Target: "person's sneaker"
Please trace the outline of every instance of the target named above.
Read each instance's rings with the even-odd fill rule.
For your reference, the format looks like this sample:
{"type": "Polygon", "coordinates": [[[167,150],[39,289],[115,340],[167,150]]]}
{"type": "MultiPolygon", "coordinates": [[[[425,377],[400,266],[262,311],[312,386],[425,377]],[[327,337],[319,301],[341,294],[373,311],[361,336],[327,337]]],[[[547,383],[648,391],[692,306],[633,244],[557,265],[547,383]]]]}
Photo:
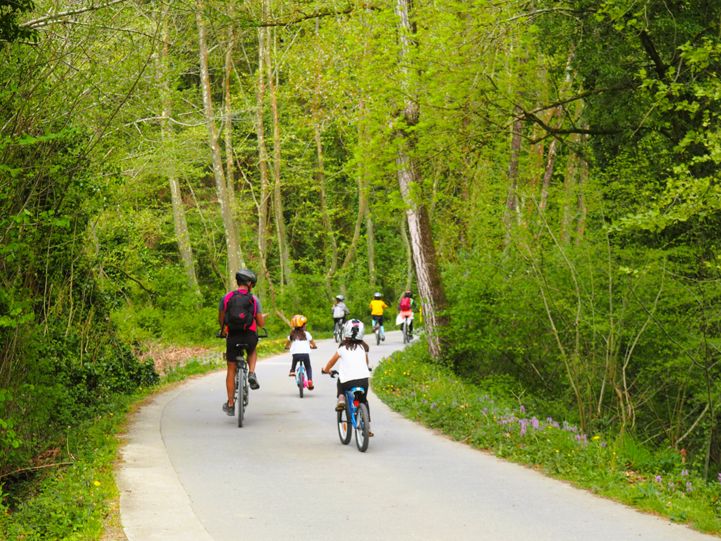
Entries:
{"type": "Polygon", "coordinates": [[[225,402],[222,406],[222,410],[229,416],[233,416],[234,414],[234,405],[230,406],[229,407],[228,402],[225,402]]]}
{"type": "Polygon", "coordinates": [[[346,404],[345,397],[343,396],[339,396],[338,399],[337,404],[335,408],[336,411],[342,411],[346,409],[346,404]]]}
{"type": "Polygon", "coordinates": [[[314,385],[312,381],[313,380],[308,380],[307,385],[308,390],[312,390],[314,389],[314,385]]]}
{"type": "Polygon", "coordinates": [[[251,389],[256,390],[260,388],[260,386],[257,380],[256,373],[252,372],[248,374],[248,379],[249,385],[251,389]]]}
{"type": "Polygon", "coordinates": [[[382,336],[381,337],[381,341],[385,341],[385,335],[384,335],[382,336]]]}

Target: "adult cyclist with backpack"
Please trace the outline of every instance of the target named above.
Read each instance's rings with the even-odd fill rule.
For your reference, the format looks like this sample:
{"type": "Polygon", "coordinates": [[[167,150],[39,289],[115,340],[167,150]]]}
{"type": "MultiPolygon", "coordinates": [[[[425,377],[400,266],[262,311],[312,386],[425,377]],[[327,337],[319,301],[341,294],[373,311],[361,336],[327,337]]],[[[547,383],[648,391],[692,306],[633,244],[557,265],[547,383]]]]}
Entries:
{"type": "Polygon", "coordinates": [[[249,370],[248,381],[250,388],[256,390],[260,388],[255,372],[257,357],[258,327],[265,326],[265,319],[259,299],[251,292],[257,281],[257,277],[251,270],[243,269],[236,273],[238,288],[227,293],[220,302],[218,320],[221,329],[219,335],[226,337],[226,355],[227,367],[226,380],[227,400],[223,405],[223,410],[230,416],[234,415],[234,382],[237,360],[242,353],[243,348],[247,353],[247,361],[249,370]]]}

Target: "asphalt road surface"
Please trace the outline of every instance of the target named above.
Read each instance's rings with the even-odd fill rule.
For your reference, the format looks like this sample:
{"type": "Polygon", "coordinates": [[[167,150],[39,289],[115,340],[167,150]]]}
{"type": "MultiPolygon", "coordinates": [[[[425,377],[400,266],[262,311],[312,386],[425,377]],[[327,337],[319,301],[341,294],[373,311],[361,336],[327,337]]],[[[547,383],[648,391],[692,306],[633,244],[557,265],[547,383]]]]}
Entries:
{"type": "MultiPolygon", "coordinates": [[[[224,372],[214,372],[156,396],[134,416],[122,453],[123,461],[117,472],[123,529],[129,541],[188,541],[339,540],[345,538],[376,540],[611,541],[635,540],[676,541],[716,539],[592,495],[518,465],[507,463],[427,430],[390,411],[372,393],[369,399],[374,434],[367,453],[359,453],[353,441],[346,447],[338,439],[335,418],[335,381],[319,372],[336,347],[332,341],[322,341],[311,356],[316,387],[301,399],[289,375],[289,353],[258,362],[257,371],[261,388],[251,393],[243,428],[220,410],[225,399],[224,372]]],[[[371,365],[402,346],[400,333],[394,332],[379,346],[371,345],[371,365]]]]}

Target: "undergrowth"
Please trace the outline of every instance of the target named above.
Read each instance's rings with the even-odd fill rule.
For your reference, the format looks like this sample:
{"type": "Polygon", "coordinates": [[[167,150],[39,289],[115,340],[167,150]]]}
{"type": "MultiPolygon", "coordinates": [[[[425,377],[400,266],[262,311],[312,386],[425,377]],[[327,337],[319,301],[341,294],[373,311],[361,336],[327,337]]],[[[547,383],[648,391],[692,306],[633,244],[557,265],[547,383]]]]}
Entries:
{"type": "MultiPolygon", "coordinates": [[[[38,468],[15,473],[11,494],[4,490],[0,479],[0,539],[19,541],[43,541],[54,540],[77,541],[95,541],[101,536],[114,508],[113,503],[119,497],[113,471],[119,450],[119,436],[125,428],[128,416],[146,397],[188,377],[207,373],[225,366],[220,347],[201,358],[192,359],[166,373],[157,385],[142,388],[130,395],[114,395],[101,414],[90,420],[68,429],[62,441],[58,441],[46,456],[37,458],[38,468]]],[[[266,356],[282,351],[284,340],[261,340],[258,347],[260,356],[266,356]]]]}
{"type": "MultiPolygon", "coordinates": [[[[476,448],[486,450],[502,458],[533,467],[551,476],[571,482],[578,486],[645,511],[655,513],[677,522],[688,524],[704,532],[721,534],[721,477],[706,482],[698,471],[685,462],[681,454],[671,449],[650,450],[630,436],[607,433],[584,434],[572,423],[545,415],[540,411],[533,411],[513,394],[506,379],[490,378],[474,385],[464,381],[450,370],[432,362],[420,343],[404,352],[398,352],[380,364],[374,374],[372,385],[375,392],[393,409],[412,419],[476,448]]],[[[537,409],[541,401],[528,398],[537,409]]]]}

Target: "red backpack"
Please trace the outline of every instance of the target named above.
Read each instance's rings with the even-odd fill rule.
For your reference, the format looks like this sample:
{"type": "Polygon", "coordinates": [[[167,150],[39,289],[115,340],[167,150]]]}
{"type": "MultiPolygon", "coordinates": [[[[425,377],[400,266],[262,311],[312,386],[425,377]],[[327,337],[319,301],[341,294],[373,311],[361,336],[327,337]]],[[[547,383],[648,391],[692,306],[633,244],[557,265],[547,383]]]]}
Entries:
{"type": "Polygon", "coordinates": [[[401,311],[407,311],[411,310],[411,298],[409,297],[403,297],[400,302],[400,303],[399,307],[401,311]]]}

